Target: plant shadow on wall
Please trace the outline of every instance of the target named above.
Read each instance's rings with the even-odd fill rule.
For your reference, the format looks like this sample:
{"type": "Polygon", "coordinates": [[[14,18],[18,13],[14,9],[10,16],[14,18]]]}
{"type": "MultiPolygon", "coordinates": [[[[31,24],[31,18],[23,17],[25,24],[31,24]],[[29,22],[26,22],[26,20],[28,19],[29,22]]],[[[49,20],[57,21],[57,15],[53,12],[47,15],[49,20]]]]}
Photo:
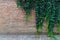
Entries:
{"type": "Polygon", "coordinates": [[[30,12],[32,9],[35,9],[35,13],[36,25],[37,33],[35,34],[39,35],[42,30],[42,26],[45,19],[47,21],[46,24],[47,31],[48,35],[48,37],[54,38],[56,40],[58,39],[54,36],[53,28],[54,29],[56,23],[57,29],[57,33],[59,33],[60,35],[60,0],[16,0],[17,7],[21,7],[25,10],[26,14],[26,20],[27,22],[31,15],[30,12]]]}

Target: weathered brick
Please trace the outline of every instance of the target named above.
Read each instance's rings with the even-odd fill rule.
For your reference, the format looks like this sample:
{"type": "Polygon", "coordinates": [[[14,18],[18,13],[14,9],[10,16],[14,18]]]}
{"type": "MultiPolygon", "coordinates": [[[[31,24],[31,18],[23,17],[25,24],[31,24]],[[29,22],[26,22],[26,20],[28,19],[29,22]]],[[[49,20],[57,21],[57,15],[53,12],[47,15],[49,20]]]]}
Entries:
{"type": "Polygon", "coordinates": [[[32,14],[31,20],[28,24],[24,24],[26,23],[25,18],[25,13],[23,9],[22,8],[18,8],[17,9],[15,0],[0,0],[0,33],[13,33],[26,32],[31,32],[35,31],[35,23],[33,22],[36,22],[32,20],[34,20],[34,16],[32,14]]]}

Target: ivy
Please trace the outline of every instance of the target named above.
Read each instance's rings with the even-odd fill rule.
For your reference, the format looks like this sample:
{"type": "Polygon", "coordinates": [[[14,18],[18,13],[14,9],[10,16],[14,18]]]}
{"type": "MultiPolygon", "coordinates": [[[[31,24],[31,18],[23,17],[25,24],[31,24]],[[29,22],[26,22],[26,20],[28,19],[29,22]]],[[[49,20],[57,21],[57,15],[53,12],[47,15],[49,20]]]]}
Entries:
{"type": "Polygon", "coordinates": [[[42,1],[38,0],[40,1],[36,0],[35,5],[35,9],[36,21],[36,28],[38,33],[41,32],[43,24],[44,19],[46,15],[45,14],[45,1],[41,0],[42,1]]]}
{"type": "Polygon", "coordinates": [[[30,17],[30,12],[33,7],[32,6],[31,7],[32,3],[31,1],[33,0],[16,0],[17,7],[22,7],[26,12],[25,16],[26,14],[25,18],[26,16],[26,20],[27,22],[30,17]]]}
{"type": "MultiPolygon", "coordinates": [[[[37,33],[39,34],[42,30],[44,20],[48,21],[46,22],[46,26],[48,30],[47,32],[49,37],[54,37],[54,31],[53,30],[55,26],[56,23],[57,27],[57,30],[59,34],[60,32],[60,1],[58,0],[18,0],[16,1],[17,7],[22,7],[26,12],[26,20],[27,22],[30,16],[31,16],[30,11],[33,9],[35,9],[35,13],[36,25],[37,33]]],[[[55,37],[55,39],[56,39],[56,38],[55,37]]]]}

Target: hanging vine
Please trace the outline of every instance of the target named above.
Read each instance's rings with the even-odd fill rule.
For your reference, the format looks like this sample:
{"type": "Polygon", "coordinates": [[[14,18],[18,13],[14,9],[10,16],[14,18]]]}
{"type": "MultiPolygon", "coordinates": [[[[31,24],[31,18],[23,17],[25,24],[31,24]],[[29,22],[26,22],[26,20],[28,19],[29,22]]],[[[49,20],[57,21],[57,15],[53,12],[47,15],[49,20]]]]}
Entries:
{"type": "Polygon", "coordinates": [[[36,20],[36,25],[37,33],[41,32],[43,24],[44,19],[46,15],[45,12],[45,1],[41,0],[42,1],[38,0],[40,1],[36,0],[34,1],[36,1],[35,4],[35,8],[36,20]]]}
{"type": "Polygon", "coordinates": [[[57,8],[56,6],[57,10],[56,9],[57,16],[57,31],[60,35],[60,1],[57,1],[56,4],[57,8]]]}
{"type": "Polygon", "coordinates": [[[59,34],[60,32],[60,1],[58,0],[17,0],[16,3],[17,3],[17,7],[21,7],[20,6],[26,11],[26,18],[27,22],[30,16],[31,16],[30,12],[32,9],[33,7],[35,10],[35,11],[36,25],[37,33],[40,33],[42,29],[44,20],[46,19],[47,20],[46,24],[48,31],[48,36],[51,37],[54,35],[53,29],[54,29],[56,23],[57,25],[57,30],[59,34]]]}
{"type": "Polygon", "coordinates": [[[25,18],[26,16],[26,21],[28,21],[30,17],[30,12],[33,7],[32,6],[31,7],[32,3],[31,1],[33,0],[16,0],[17,7],[22,7],[26,12],[25,16],[26,14],[25,18]]]}

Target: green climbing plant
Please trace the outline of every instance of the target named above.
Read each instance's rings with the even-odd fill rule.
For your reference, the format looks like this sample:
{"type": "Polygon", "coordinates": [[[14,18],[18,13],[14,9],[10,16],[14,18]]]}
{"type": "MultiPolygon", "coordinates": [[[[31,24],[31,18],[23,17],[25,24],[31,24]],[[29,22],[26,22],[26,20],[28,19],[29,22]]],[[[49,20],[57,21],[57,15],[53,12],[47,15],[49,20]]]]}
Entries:
{"type": "Polygon", "coordinates": [[[34,2],[30,2],[33,0],[16,0],[17,7],[22,7],[26,12],[25,16],[26,15],[25,17],[27,22],[29,20],[30,16],[30,12],[33,7],[31,6],[33,6],[32,3],[34,2]]]}
{"type": "Polygon", "coordinates": [[[35,9],[35,14],[36,24],[37,34],[39,34],[42,30],[44,20],[48,21],[46,23],[46,27],[48,31],[47,32],[49,37],[51,37],[56,39],[57,40],[56,37],[54,37],[54,33],[53,30],[55,26],[56,23],[57,27],[57,30],[59,34],[60,32],[60,0],[16,0],[17,7],[19,7],[23,8],[26,12],[26,21],[28,21],[31,15],[30,12],[32,9],[35,9]]]}
{"type": "Polygon", "coordinates": [[[45,8],[45,1],[43,0],[39,1],[41,0],[37,1],[39,0],[35,0],[35,9],[36,21],[36,25],[37,33],[41,32],[43,24],[44,19],[46,15],[45,12],[46,11],[45,8]]]}

